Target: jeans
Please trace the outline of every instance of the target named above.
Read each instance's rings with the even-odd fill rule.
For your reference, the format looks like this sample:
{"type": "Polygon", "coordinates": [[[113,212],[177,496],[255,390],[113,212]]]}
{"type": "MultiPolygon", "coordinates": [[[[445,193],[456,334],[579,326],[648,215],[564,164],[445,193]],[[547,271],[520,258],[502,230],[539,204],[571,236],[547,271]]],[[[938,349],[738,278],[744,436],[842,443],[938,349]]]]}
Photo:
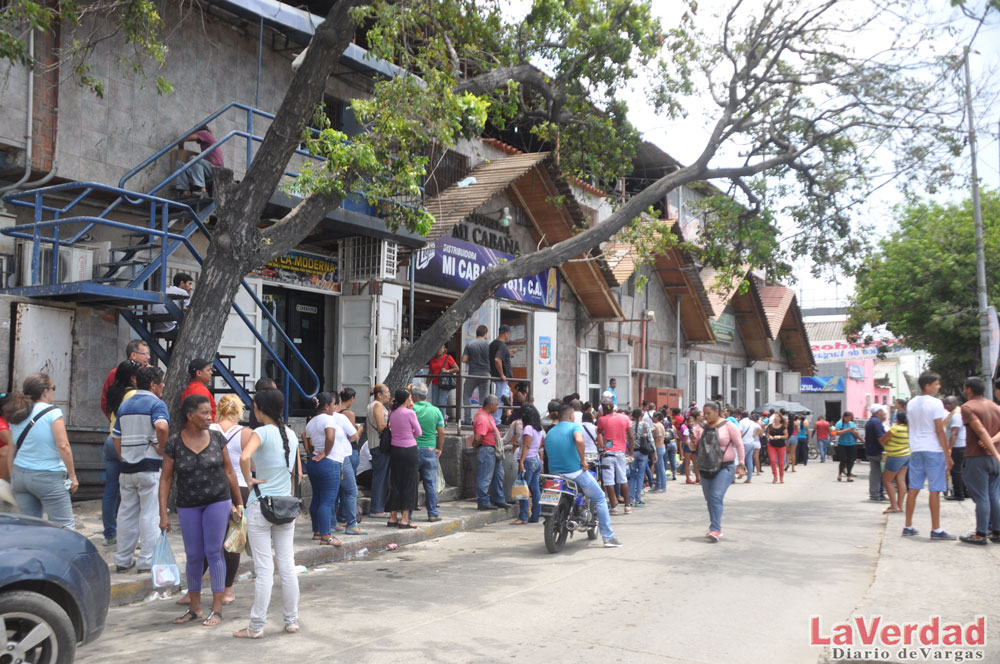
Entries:
{"type": "Polygon", "coordinates": [[[496,396],[500,399],[501,407],[492,415],[498,427],[501,423],[503,412],[503,397],[505,396],[510,397],[511,391],[508,382],[504,381],[496,381],[496,396]]]}
{"type": "Polygon", "coordinates": [[[954,463],[951,474],[953,490],[955,498],[964,498],[969,497],[966,490],[965,483],[963,479],[963,470],[965,454],[965,447],[957,447],[952,449],[952,458],[954,463]]]}
{"type": "Polygon", "coordinates": [[[667,486],[666,469],[666,461],[667,449],[665,446],[657,447],[656,474],[656,481],[653,487],[659,491],[665,491],[667,486]]]}
{"type": "MultiPolygon", "coordinates": [[[[471,404],[472,396],[478,388],[478,403],[481,405],[489,390],[490,378],[488,377],[473,377],[465,378],[463,382],[463,391],[462,404],[467,405],[471,404]]],[[[474,408],[463,408],[461,414],[461,419],[464,425],[471,425],[474,408]]]]}
{"type": "MultiPolygon", "coordinates": [[[[205,158],[190,166],[187,171],[178,175],[175,180],[175,188],[184,191],[191,191],[195,189],[202,189],[206,188],[206,181],[212,180],[211,165],[205,158]]],[[[175,171],[183,167],[186,163],[176,162],[174,166],[175,171]]]]}
{"type": "Polygon", "coordinates": [[[255,575],[254,594],[254,601],[250,611],[250,620],[249,627],[254,630],[264,629],[272,591],[275,559],[277,560],[282,584],[283,610],[285,624],[296,623],[298,619],[299,586],[294,559],[293,540],[295,528],[295,521],[281,525],[270,524],[261,514],[259,502],[253,502],[246,510],[248,537],[254,553],[253,558],[255,575]],[[272,558],[272,544],[274,551],[272,558]]]}
{"type": "Polygon", "coordinates": [[[754,453],[756,448],[752,446],[747,446],[745,449],[745,457],[744,464],[747,469],[747,479],[748,481],[752,479],[754,468],[754,453]]]}
{"type": "MultiPolygon", "coordinates": [[[[160,534],[158,494],[160,475],[160,470],[151,472],[127,473],[120,474],[121,502],[117,517],[117,549],[113,557],[114,563],[125,568],[131,564],[137,544],[141,541],[142,547],[136,561],[139,570],[151,569],[153,549],[160,534]]],[[[197,563],[201,566],[201,558],[197,563]]]]}
{"type": "Polygon", "coordinates": [[[18,509],[21,514],[41,518],[44,511],[50,521],[67,528],[75,529],[75,519],[73,514],[70,494],[65,485],[69,474],[65,471],[39,471],[23,469],[15,465],[12,472],[11,483],[18,509]]]}
{"type": "Polygon", "coordinates": [[[817,438],[817,445],[819,453],[819,458],[821,463],[825,463],[825,460],[828,454],[829,447],[830,441],[827,439],[817,438]]]}
{"type": "Polygon", "coordinates": [[[209,568],[212,593],[221,593],[225,590],[226,572],[226,564],[223,554],[223,545],[232,508],[232,501],[227,499],[198,507],[181,507],[177,509],[184,545],[186,560],[186,574],[189,592],[200,593],[205,561],[209,568]]]}
{"type": "Polygon", "coordinates": [[[104,488],[102,500],[102,511],[103,533],[105,539],[115,538],[117,533],[116,524],[118,508],[120,501],[120,492],[119,479],[121,467],[121,463],[113,445],[111,436],[109,436],[102,449],[102,454],[105,468],[104,477],[104,488]]]}
{"type": "Polygon", "coordinates": [[[721,532],[721,524],[723,513],[723,505],[724,497],[735,476],[735,464],[724,464],[717,474],[712,478],[707,478],[704,471],[701,476],[703,494],[707,503],[710,520],[709,532],[721,532]]]}
{"type": "Polygon", "coordinates": [[[976,532],[981,535],[986,535],[988,530],[1000,531],[1000,465],[995,458],[988,456],[971,456],[965,458],[965,487],[976,506],[976,532]]]}
{"type": "Polygon", "coordinates": [[[306,471],[310,479],[313,493],[309,509],[313,532],[326,536],[331,534],[334,505],[339,493],[342,464],[329,458],[325,458],[317,462],[310,459],[306,463],[306,471]]]}
{"type": "Polygon", "coordinates": [[[672,441],[667,444],[666,449],[667,453],[667,457],[666,461],[669,462],[673,481],[677,479],[676,457],[677,453],[677,446],[676,442],[672,441]]]}
{"type": "Polygon", "coordinates": [[[885,490],[882,481],[882,474],[881,463],[882,457],[880,453],[879,455],[867,455],[867,459],[869,464],[869,497],[873,500],[878,500],[884,494],[885,490]]]}
{"type": "Polygon", "coordinates": [[[357,526],[357,502],[358,492],[355,471],[351,458],[347,457],[342,465],[338,496],[339,504],[337,510],[339,522],[344,523],[346,528],[352,528],[357,526]]]}
{"type": "Polygon", "coordinates": [[[446,412],[446,408],[448,404],[449,397],[453,389],[444,389],[437,385],[431,384],[431,403],[440,408],[442,412],[446,412]]]}
{"type": "Polygon", "coordinates": [[[597,513],[600,534],[605,541],[614,538],[614,532],[612,528],[606,497],[603,490],[592,475],[588,472],[581,472],[574,477],[564,476],[575,481],[580,489],[592,502],[597,513]]]}
{"type": "Polygon", "coordinates": [[[645,454],[635,449],[634,454],[634,461],[629,470],[629,491],[630,499],[633,504],[640,502],[643,485],[644,476],[649,464],[649,457],[645,454]]]}
{"type": "Polygon", "coordinates": [[[437,472],[438,462],[436,448],[418,448],[418,469],[424,490],[425,494],[425,500],[428,516],[439,516],[437,500],[437,472]]]}
{"type": "Polygon", "coordinates": [[[348,524],[347,527],[351,527],[357,524],[357,500],[358,492],[356,478],[356,473],[360,460],[360,449],[353,449],[351,456],[345,459],[343,464],[340,489],[337,500],[336,512],[338,523],[348,524]],[[346,503],[353,495],[353,508],[349,507],[346,503]]]}
{"type": "Polygon", "coordinates": [[[478,506],[487,507],[490,503],[492,494],[492,502],[501,505],[505,504],[505,498],[503,494],[503,464],[495,457],[495,447],[483,445],[476,450],[478,464],[476,492],[478,506]]]}
{"type": "Polygon", "coordinates": [[[388,483],[389,471],[389,457],[381,453],[377,446],[370,449],[372,460],[371,501],[370,503],[369,514],[381,514],[385,512],[385,508],[389,487],[388,483]]]}
{"type": "Polygon", "coordinates": [[[524,460],[524,479],[529,489],[531,497],[530,502],[526,500],[519,501],[519,518],[522,522],[530,520],[534,522],[538,521],[540,512],[540,475],[542,467],[542,461],[537,457],[531,457],[524,460]],[[529,503],[530,505],[530,517],[529,514],[529,503]]]}

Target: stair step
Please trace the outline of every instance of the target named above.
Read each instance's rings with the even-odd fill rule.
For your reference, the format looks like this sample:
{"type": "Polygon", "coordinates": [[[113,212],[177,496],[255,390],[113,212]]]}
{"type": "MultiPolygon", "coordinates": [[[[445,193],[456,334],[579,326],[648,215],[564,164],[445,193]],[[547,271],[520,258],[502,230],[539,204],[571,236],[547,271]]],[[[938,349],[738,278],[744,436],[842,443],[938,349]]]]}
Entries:
{"type": "Polygon", "coordinates": [[[112,252],[130,252],[143,251],[162,248],[160,243],[145,243],[136,245],[120,247],[113,247],[109,250],[112,252]]]}

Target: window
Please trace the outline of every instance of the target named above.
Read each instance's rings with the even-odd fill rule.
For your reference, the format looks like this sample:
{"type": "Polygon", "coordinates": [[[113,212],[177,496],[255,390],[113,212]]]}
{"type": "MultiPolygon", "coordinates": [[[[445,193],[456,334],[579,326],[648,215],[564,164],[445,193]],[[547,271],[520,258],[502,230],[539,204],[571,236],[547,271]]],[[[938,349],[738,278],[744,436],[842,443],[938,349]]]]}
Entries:
{"type": "Polygon", "coordinates": [[[755,402],[756,406],[762,406],[767,400],[767,373],[763,371],[755,371],[754,376],[754,386],[755,402]]]}
{"type": "Polygon", "coordinates": [[[600,397],[603,389],[602,372],[602,353],[598,351],[590,351],[589,356],[588,379],[587,394],[581,396],[595,405],[600,403],[600,397]]]}
{"type": "Polygon", "coordinates": [[[784,394],[783,383],[783,373],[779,371],[776,372],[775,387],[775,392],[779,395],[784,394]]]}
{"type": "Polygon", "coordinates": [[[740,397],[740,369],[734,367],[730,369],[730,385],[729,404],[735,406],[741,405],[742,400],[740,397]]]}
{"type": "Polygon", "coordinates": [[[718,395],[720,395],[720,376],[710,376],[710,383],[709,398],[714,399],[718,395]]]}

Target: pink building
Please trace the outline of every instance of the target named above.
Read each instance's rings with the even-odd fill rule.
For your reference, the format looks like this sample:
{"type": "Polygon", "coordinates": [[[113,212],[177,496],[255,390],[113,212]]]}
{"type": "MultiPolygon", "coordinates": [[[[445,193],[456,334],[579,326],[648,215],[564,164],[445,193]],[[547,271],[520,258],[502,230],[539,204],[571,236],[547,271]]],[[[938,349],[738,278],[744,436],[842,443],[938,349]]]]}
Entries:
{"type": "Polygon", "coordinates": [[[890,388],[875,385],[875,362],[872,358],[846,361],[845,410],[850,411],[854,414],[856,421],[870,418],[871,408],[875,403],[890,406],[890,388]]]}

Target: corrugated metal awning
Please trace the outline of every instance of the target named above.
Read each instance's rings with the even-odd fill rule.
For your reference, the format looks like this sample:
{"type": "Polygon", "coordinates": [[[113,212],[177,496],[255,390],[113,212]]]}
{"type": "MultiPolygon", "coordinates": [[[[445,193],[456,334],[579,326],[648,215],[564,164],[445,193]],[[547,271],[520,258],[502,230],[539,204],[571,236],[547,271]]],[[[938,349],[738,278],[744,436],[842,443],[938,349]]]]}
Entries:
{"type": "Polygon", "coordinates": [[[520,154],[480,164],[471,170],[464,182],[474,179],[468,186],[452,185],[435,197],[424,200],[424,208],[436,218],[426,240],[431,241],[447,234],[473,212],[505,189],[535,166],[550,156],[549,152],[542,153],[520,154]]]}

